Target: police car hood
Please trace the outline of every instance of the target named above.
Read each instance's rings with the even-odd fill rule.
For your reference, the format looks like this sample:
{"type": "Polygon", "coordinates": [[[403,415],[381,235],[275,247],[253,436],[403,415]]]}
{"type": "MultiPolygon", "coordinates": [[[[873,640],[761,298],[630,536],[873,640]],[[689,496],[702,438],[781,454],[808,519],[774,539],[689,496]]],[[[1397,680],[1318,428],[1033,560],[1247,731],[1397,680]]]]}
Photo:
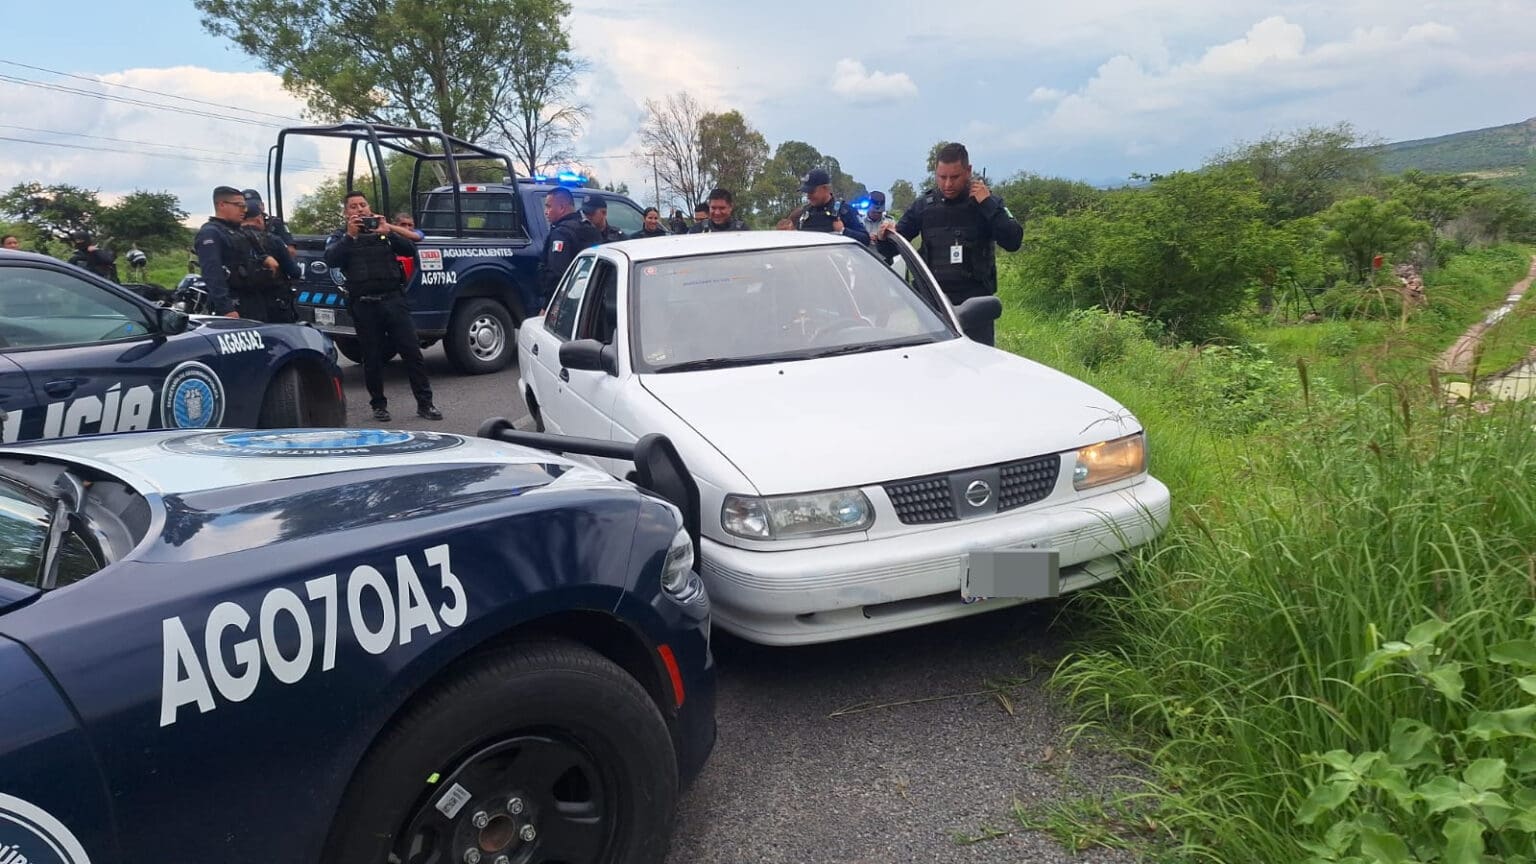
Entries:
{"type": "Polygon", "coordinates": [[[489,464],[544,466],[558,485],[591,487],[624,485],[605,474],[552,453],[491,440],[445,433],[371,429],[211,430],[176,429],[100,435],[0,448],[0,455],[44,455],[94,468],[119,478],[142,493],[184,494],[261,482],[391,467],[442,467],[489,464]]]}

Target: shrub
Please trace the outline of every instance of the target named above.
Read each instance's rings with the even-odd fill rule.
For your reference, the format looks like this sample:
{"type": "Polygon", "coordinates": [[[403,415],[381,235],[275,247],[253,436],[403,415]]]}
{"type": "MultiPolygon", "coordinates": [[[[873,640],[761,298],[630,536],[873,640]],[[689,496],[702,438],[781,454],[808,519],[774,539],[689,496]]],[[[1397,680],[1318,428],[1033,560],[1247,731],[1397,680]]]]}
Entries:
{"type": "Polygon", "coordinates": [[[1070,356],[1088,369],[1096,369],[1124,358],[1133,343],[1147,340],[1149,329],[1156,333],[1159,329],[1151,321],[1133,312],[1114,314],[1097,307],[1075,310],[1066,316],[1065,343],[1070,356]]]}

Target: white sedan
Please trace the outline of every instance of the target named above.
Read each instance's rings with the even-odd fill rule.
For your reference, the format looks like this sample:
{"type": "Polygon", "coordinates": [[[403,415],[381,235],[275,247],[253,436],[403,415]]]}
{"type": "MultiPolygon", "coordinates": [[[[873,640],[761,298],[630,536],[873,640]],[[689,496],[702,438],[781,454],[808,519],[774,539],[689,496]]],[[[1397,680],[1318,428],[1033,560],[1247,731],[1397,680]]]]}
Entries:
{"type": "MultiPolygon", "coordinates": [[[[538,428],[573,436],[628,441],[655,431],[674,441],[698,484],[702,514],[700,565],[720,627],[753,642],[784,645],[831,641],[969,615],[1076,590],[1117,577],[1127,550],[1156,538],[1169,521],[1170,492],[1148,473],[1145,433],[1134,417],[1106,395],[1069,375],[964,337],[966,322],[999,314],[997,298],[979,298],[951,308],[911,246],[899,241],[909,277],[899,277],[866,247],[846,238],[818,233],[764,231],[637,239],[589,249],[573,262],[542,317],[527,319],[518,332],[520,386],[538,428]]],[[[629,464],[596,459],[603,469],[623,476],[629,464]]]]}

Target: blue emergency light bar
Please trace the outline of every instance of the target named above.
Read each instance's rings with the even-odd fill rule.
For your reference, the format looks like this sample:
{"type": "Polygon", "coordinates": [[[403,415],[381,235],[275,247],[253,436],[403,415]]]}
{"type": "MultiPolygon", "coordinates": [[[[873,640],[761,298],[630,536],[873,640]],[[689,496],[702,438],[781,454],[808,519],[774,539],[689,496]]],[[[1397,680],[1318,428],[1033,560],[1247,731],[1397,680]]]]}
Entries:
{"type": "Polygon", "coordinates": [[[580,187],[585,186],[588,178],[575,172],[563,171],[553,176],[545,174],[534,174],[530,179],[535,182],[542,183],[553,181],[563,185],[580,187]]]}

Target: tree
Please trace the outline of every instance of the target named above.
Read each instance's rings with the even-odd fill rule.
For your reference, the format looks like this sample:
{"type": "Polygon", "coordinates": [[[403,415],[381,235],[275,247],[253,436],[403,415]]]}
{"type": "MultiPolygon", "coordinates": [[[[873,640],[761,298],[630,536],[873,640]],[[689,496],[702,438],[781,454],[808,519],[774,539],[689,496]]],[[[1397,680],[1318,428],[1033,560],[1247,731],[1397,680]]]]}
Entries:
{"type": "Polygon", "coordinates": [[[1341,256],[1355,279],[1364,280],[1372,271],[1371,265],[1375,254],[1399,254],[1415,243],[1428,237],[1432,230],[1427,224],[1414,219],[1405,205],[1398,201],[1386,201],[1370,196],[1362,196],[1337,202],[1321,215],[1321,221],[1327,232],[1323,240],[1324,249],[1341,256]]]}
{"type": "Polygon", "coordinates": [[[342,217],[343,198],[347,190],[346,176],[342,173],[321,182],[309,193],[300,197],[292,209],[285,214],[287,227],[295,234],[312,235],[328,234],[341,225],[342,217]]]}
{"type": "Polygon", "coordinates": [[[565,0],[436,0],[427,4],[405,0],[194,0],[206,31],[229,38],[264,67],[282,76],[284,88],[304,98],[314,116],[334,120],[357,118],[377,122],[440,130],[464,139],[477,140],[495,128],[496,110],[515,94],[515,78],[535,59],[559,44],[548,31],[548,22],[569,13],[565,0]]]}
{"type": "Polygon", "coordinates": [[[147,250],[161,250],[186,247],[190,242],[189,230],[181,223],[189,214],[180,207],[178,198],[170,192],[155,192],[136,190],[101,212],[98,223],[103,233],[113,239],[118,246],[134,245],[147,250]]]}
{"type": "Polygon", "coordinates": [[[76,230],[94,231],[103,209],[96,192],[67,184],[57,184],[45,186],[35,181],[17,184],[0,198],[0,213],[30,225],[41,236],[63,239],[76,230]]]}
{"type": "Polygon", "coordinates": [[[1437,231],[1466,211],[1469,204],[1472,183],[1471,178],[1460,175],[1431,174],[1415,169],[1411,169],[1398,176],[1385,178],[1381,185],[1388,198],[1403,203],[1413,218],[1429,224],[1437,231]]]}
{"type": "Polygon", "coordinates": [[[940,140],[933,145],[930,149],[928,155],[925,168],[928,182],[931,186],[935,174],[938,161],[939,152],[951,142],[940,140]]]}
{"type": "Polygon", "coordinates": [[[801,180],[812,168],[825,167],[826,159],[816,148],[806,142],[791,140],[781,143],[760,173],[751,193],[752,209],[760,224],[770,224],[785,216],[805,199],[800,189],[801,180]]]}
{"type": "Polygon", "coordinates": [[[640,130],[644,154],[651,160],[665,188],[674,195],[682,197],[691,207],[709,191],[708,176],[703,166],[700,136],[700,122],[706,113],[700,103],[687,91],[681,91],[661,101],[647,99],[645,104],[647,116],[640,130]]]}
{"type": "Polygon", "coordinates": [[[500,138],[530,177],[553,165],[571,159],[570,147],[590,113],[585,105],[570,104],[577,77],[588,65],[570,55],[569,35],[560,20],[570,9],[564,2],[544,3],[547,20],[540,26],[543,32],[524,36],[518,56],[512,59],[507,97],[493,106],[493,115],[500,138]]]}
{"type": "Polygon", "coordinates": [[[1239,143],[1216,155],[1209,164],[1218,166],[1239,165],[1250,171],[1259,183],[1273,223],[1320,213],[1341,197],[1362,188],[1377,172],[1376,153],[1369,138],[1357,132],[1346,122],[1330,127],[1308,127],[1283,135],[1272,135],[1252,143],[1239,143]]]}
{"type": "Polygon", "coordinates": [[[768,159],[769,148],[764,136],[750,125],[738,110],[705,114],[699,119],[700,168],[710,187],[722,187],[741,194],[747,193],[768,159]]]}
{"type": "Polygon", "coordinates": [[[1105,193],[1086,183],[1054,177],[1046,177],[1026,172],[1020,172],[992,189],[1004,201],[1016,218],[1024,222],[1047,215],[1065,215],[1074,211],[1098,205],[1105,193]]]}
{"type": "Polygon", "coordinates": [[[916,199],[917,193],[912,183],[904,179],[898,179],[893,181],[889,189],[887,205],[889,210],[901,213],[911,206],[916,199]]]}

